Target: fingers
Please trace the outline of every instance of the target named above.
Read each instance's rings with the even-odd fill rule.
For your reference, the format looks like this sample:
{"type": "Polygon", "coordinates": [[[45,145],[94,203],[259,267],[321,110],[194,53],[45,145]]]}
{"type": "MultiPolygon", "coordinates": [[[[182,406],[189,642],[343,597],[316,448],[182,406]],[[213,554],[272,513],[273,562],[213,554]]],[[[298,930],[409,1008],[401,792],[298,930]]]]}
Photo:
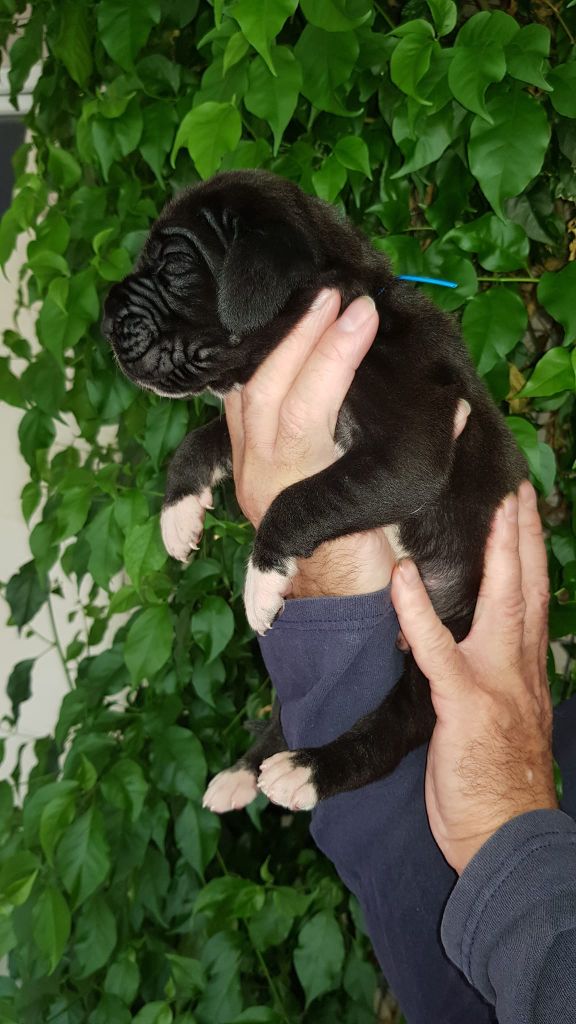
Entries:
{"type": "Polygon", "coordinates": [[[280,408],[295,379],[315,345],[339,313],[340,297],[337,291],[324,289],[317,298],[313,306],[302,320],[264,361],[253,376],[243,392],[244,424],[247,445],[252,445],[255,439],[264,447],[273,446],[277,437],[280,408]]]}
{"type": "Polygon", "coordinates": [[[224,403],[227,423],[231,441],[232,451],[233,467],[241,466],[244,453],[244,431],[242,395],[240,391],[231,391],[224,397],[224,403]]]}
{"type": "Polygon", "coordinates": [[[473,622],[472,632],[483,631],[494,645],[498,644],[513,650],[519,655],[522,639],[524,612],[524,601],[522,589],[522,578],[519,549],[518,504],[517,496],[510,493],[496,512],[486,547],[483,576],[473,622]]]}
{"type": "Polygon", "coordinates": [[[397,613],[403,635],[409,646],[420,669],[430,681],[433,696],[449,694],[456,686],[461,686],[464,680],[461,670],[461,655],[451,633],[442,623],[436,614],[414,563],[404,559],[395,569],[392,579],[392,600],[397,613]]]}
{"type": "Polygon", "coordinates": [[[362,296],[352,302],[339,319],[326,330],[310,353],[287,394],[281,412],[279,430],[279,444],[283,429],[288,435],[301,428],[313,429],[317,426],[328,426],[329,433],[333,435],[339,410],[352,382],[356,370],[375,338],[378,326],[378,315],[373,300],[367,296],[362,296]]]}
{"type": "Polygon", "coordinates": [[[548,632],[549,581],[546,550],[543,539],[542,527],[538,511],[535,490],[528,481],[523,481],[518,491],[519,551],[522,575],[522,589],[526,608],[524,623],[524,642],[527,648],[536,654],[542,665],[546,659],[548,632]]]}

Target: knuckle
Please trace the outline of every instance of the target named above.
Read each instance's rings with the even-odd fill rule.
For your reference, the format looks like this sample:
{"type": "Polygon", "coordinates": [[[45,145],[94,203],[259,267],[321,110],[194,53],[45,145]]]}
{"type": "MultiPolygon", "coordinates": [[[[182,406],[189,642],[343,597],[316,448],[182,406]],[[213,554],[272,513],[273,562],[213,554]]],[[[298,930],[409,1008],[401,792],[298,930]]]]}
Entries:
{"type": "Polygon", "coordinates": [[[283,434],[296,440],[301,438],[305,432],[306,427],[312,418],[312,411],[300,399],[294,396],[289,396],[284,402],[281,408],[279,420],[280,429],[283,434]]]}

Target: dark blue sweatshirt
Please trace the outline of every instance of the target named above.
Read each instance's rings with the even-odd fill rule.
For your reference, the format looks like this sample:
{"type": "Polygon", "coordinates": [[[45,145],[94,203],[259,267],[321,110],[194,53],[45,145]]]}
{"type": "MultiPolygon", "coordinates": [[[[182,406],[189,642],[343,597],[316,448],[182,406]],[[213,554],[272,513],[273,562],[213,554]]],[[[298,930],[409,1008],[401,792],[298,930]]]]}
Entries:
{"type": "MultiPolygon", "coordinates": [[[[540,811],[518,817],[500,829],[472,860],[459,880],[442,856],[429,831],[424,802],[425,747],[408,755],[391,777],[320,803],[312,814],[311,831],[318,846],[332,860],[345,884],[358,897],[378,960],[410,1024],[487,1024],[494,1021],[494,1004],[501,1024],[562,1024],[576,1021],[576,823],[563,811],[540,811]]],[[[378,705],[400,675],[403,660],[395,645],[398,626],[388,589],[363,597],[289,600],[280,619],[261,641],[261,650],[282,706],[282,723],[290,748],[322,745],[349,728],[358,718],[378,705]]],[[[562,705],[556,721],[557,756],[564,775],[566,810],[576,812],[576,701],[562,705]]]]}

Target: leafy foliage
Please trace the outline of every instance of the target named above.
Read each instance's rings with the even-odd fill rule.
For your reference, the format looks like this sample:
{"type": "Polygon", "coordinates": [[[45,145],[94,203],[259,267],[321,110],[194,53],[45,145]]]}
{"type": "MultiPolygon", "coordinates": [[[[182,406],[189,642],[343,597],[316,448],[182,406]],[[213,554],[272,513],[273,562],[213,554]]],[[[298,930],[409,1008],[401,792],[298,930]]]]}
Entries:
{"type": "MultiPolygon", "coordinates": [[[[13,102],[33,64],[43,61],[28,123],[31,138],[15,156],[15,200],[0,224],[0,261],[5,264],[21,231],[30,233],[18,305],[37,309],[37,344],[7,330],[0,368],[0,396],[23,413],[18,437],[31,477],[21,495],[32,557],[5,586],[13,625],[31,632],[38,609],[59,600],[62,580],[86,594],[75,638],[61,654],[70,683],[54,735],[40,740],[23,807],[14,807],[12,784],[0,783],[0,954],[9,953],[10,976],[0,985],[0,1015],[4,1021],[110,1024],[218,1024],[336,1020],[357,1024],[372,1020],[377,975],[354,903],[308,840],[304,817],[289,818],[259,801],[245,814],[218,820],[199,805],[206,777],[234,760],[248,744],[241,720],[266,714],[270,689],[241,608],[241,587],[250,538],[228,487],[219,495],[196,560],[184,570],[164,556],[157,524],[167,459],[186,431],[215,414],[213,400],[171,403],[137,391],[120,376],[98,327],[102,295],[129,270],[152,220],[172,192],[221,168],[267,167],[344,208],[401,271],[456,279],[457,290],[428,289],[440,306],[460,317],[471,354],[528,459],[550,536],[551,632],[567,653],[566,666],[550,668],[554,696],[559,701],[573,689],[576,562],[573,459],[575,306],[576,8],[518,1],[507,15],[494,5],[427,0],[390,4],[364,0],[72,0],[0,0],[0,43],[9,48],[13,102]],[[61,422],[72,428],[74,443],[54,443],[61,422]]],[[[7,682],[14,722],[43,663],[17,664],[7,682]]]]}

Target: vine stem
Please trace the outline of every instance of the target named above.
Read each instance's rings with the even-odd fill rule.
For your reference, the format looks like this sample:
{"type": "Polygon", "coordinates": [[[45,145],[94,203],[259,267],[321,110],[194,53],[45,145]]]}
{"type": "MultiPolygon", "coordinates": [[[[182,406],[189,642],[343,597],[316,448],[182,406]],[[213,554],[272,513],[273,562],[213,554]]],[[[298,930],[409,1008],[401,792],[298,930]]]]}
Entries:
{"type": "Polygon", "coordinates": [[[550,0],[543,0],[544,4],[553,12],[562,26],[571,43],[574,44],[576,40],[566,23],[560,12],[560,9],[555,6],[550,0]]]}
{"type": "Polygon", "coordinates": [[[481,282],[510,283],[538,283],[541,278],[535,277],[502,277],[480,276],[476,279],[481,282]]]}
{"type": "Polygon", "coordinates": [[[50,594],[48,594],[47,601],[48,609],[55,645],[58,652],[62,667],[68,683],[70,690],[74,689],[74,685],[70,675],[61,644],[57,628],[52,604],[50,594]]]}
{"type": "Polygon", "coordinates": [[[374,5],[377,10],[387,22],[391,29],[395,29],[397,27],[387,12],[383,8],[381,4],[376,1],[374,5]]]}
{"type": "MultiPolygon", "coordinates": [[[[263,973],[266,979],[273,998],[276,1004],[279,1008],[282,1016],[286,1024],[291,1024],[284,1006],[261,951],[256,948],[252,942],[247,924],[244,920],[243,923],[258,959],[263,973]]],[[[221,869],[226,876],[229,876],[229,872],[219,849],[216,849],[216,857],[221,869]]]]}

